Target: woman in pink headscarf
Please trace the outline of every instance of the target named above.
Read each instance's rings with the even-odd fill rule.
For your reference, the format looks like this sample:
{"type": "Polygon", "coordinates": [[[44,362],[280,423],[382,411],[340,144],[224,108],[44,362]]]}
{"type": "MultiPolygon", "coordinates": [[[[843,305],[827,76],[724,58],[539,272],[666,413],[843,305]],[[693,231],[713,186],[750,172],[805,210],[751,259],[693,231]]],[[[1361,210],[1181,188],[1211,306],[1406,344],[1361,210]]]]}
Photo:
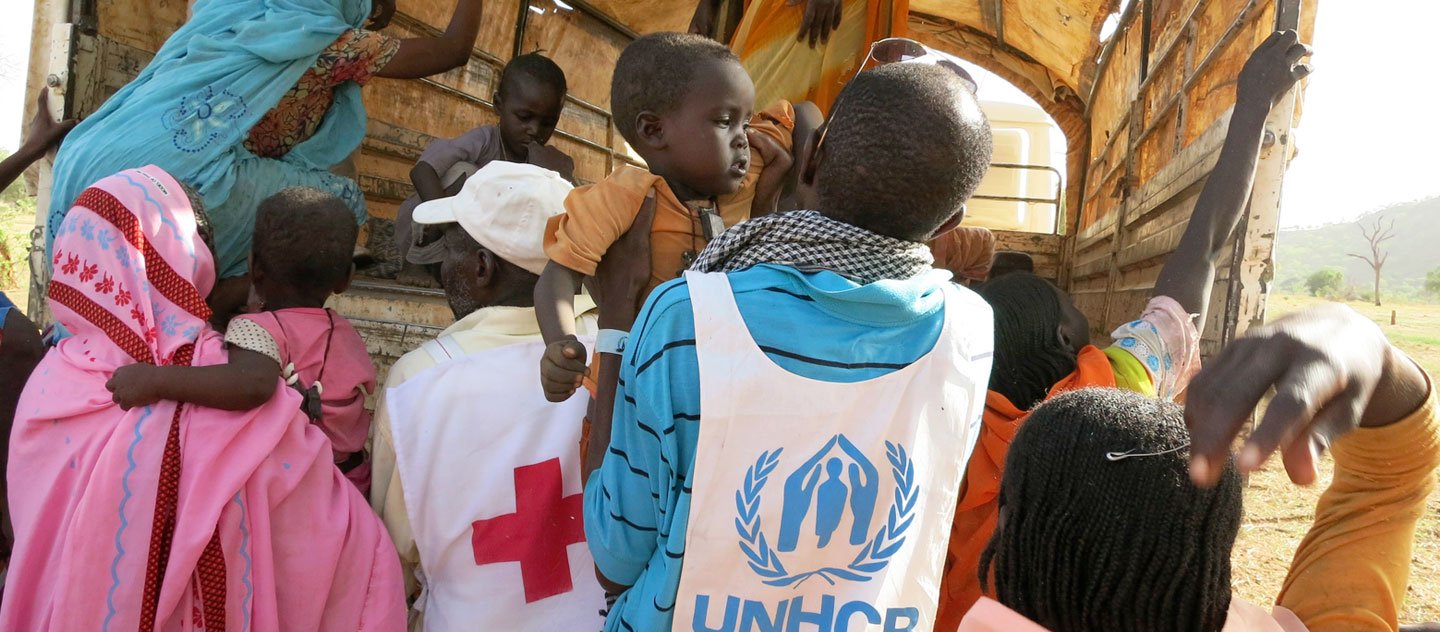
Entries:
{"type": "Polygon", "coordinates": [[[82,193],[57,233],[48,299],[56,319],[72,333],[44,358],[22,396],[15,419],[8,475],[16,542],[0,616],[0,628],[11,630],[398,630],[404,627],[405,607],[397,556],[378,519],[333,464],[329,439],[299,411],[299,396],[276,380],[277,394],[261,408],[232,413],[166,401],[122,412],[104,386],[117,367],[137,362],[201,366],[226,362],[222,338],[209,327],[205,298],[216,281],[212,254],[198,236],[197,215],[181,185],[159,168],[151,166],[110,175],[82,193]]]}

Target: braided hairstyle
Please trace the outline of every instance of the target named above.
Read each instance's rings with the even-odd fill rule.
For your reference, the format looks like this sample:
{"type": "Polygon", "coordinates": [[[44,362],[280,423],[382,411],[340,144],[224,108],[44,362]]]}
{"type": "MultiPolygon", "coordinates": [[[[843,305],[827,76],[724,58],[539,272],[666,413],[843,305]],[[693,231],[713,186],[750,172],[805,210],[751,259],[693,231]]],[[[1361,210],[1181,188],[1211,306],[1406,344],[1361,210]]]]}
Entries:
{"type": "Polygon", "coordinates": [[[1053,632],[1144,631],[1162,630],[1212,632],[1223,628],[1231,598],[1230,555],[1241,520],[1241,482],[1233,465],[1228,463],[1217,486],[1208,490],[1195,487],[1188,478],[1189,440],[1181,406],[1122,390],[1093,388],[1070,392],[1051,399],[1032,412],[1011,445],[999,496],[1002,519],[980,561],[981,584],[993,575],[993,588],[1000,602],[1053,632]],[[1143,455],[1110,461],[1107,453],[1143,455]]]}
{"type": "Polygon", "coordinates": [[[995,344],[994,361],[989,388],[1005,397],[1020,410],[1028,410],[1043,401],[1054,384],[1077,369],[1077,361],[1074,351],[1061,344],[1057,333],[1063,317],[1063,310],[1057,288],[1045,280],[1031,273],[1014,272],[986,282],[975,290],[993,307],[995,323],[995,344]]]}

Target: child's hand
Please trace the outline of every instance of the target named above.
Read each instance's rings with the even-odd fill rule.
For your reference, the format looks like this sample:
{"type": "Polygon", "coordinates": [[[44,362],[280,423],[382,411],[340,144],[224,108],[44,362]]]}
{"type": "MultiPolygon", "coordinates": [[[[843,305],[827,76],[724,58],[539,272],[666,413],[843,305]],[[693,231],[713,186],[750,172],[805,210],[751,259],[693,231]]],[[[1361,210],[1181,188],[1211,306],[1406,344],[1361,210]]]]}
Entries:
{"type": "Polygon", "coordinates": [[[755,194],[752,202],[751,217],[758,217],[772,213],[776,210],[794,162],[793,156],[780,143],[769,136],[752,129],[747,133],[751,149],[759,155],[763,162],[763,169],[755,185],[755,194]]]}
{"type": "MultiPolygon", "coordinates": [[[[827,45],[832,32],[840,27],[843,9],[841,0],[805,0],[806,7],[802,18],[800,30],[797,34],[797,41],[803,41],[807,39],[811,49],[816,48],[817,42],[827,45]]],[[[787,0],[787,6],[797,5],[802,0],[787,0]]]]}
{"type": "Polygon", "coordinates": [[[772,168],[783,174],[788,172],[794,161],[792,154],[788,151],[777,141],[768,135],[753,129],[747,130],[747,136],[750,147],[763,159],[765,173],[770,173],[772,168]]]}
{"type": "Polygon", "coordinates": [[[69,119],[57,122],[51,116],[48,103],[49,88],[42,88],[38,96],[35,114],[32,119],[27,137],[26,143],[43,151],[60,144],[68,133],[80,122],[76,119],[69,119]]]}
{"type": "Polygon", "coordinates": [[[1292,30],[1274,32],[1255,50],[1247,61],[1238,78],[1237,103],[1252,99],[1262,102],[1268,107],[1272,107],[1293,85],[1312,71],[1309,64],[1299,63],[1302,58],[1310,55],[1312,51],[1309,46],[1299,41],[1298,34],[1292,30]]]}
{"type": "Polygon", "coordinates": [[[572,158],[559,150],[553,147],[532,142],[527,145],[527,163],[534,165],[556,172],[565,179],[573,182],[573,175],[575,164],[572,158]]]}
{"type": "Polygon", "coordinates": [[[584,345],[571,336],[548,344],[541,360],[541,381],[547,400],[553,402],[562,402],[568,399],[581,385],[586,366],[585,361],[586,351],[584,345]]]}
{"type": "Polygon", "coordinates": [[[106,382],[106,387],[113,395],[113,401],[125,411],[135,407],[149,405],[159,401],[155,380],[155,366],[147,364],[133,364],[118,368],[110,380],[106,382]]]}

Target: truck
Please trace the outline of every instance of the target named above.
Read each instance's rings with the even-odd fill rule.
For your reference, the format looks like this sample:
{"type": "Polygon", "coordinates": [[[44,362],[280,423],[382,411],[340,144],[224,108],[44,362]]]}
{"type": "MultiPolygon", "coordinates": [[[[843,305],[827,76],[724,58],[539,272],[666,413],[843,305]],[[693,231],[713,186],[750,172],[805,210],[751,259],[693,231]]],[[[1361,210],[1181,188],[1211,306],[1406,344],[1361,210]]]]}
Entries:
{"type": "MultiPolygon", "coordinates": [[[[909,0],[909,35],[922,43],[1000,76],[1033,100],[1047,117],[984,102],[992,118],[1008,127],[997,138],[996,161],[972,204],[969,222],[994,229],[998,249],[1025,252],[1035,259],[1036,271],[1070,293],[1100,336],[1141,313],[1167,255],[1176,248],[1225,137],[1240,69],[1253,49],[1274,29],[1294,29],[1309,42],[1318,0],[909,0]],[[1064,138],[1063,160],[1047,161],[1048,150],[1021,150],[1049,124],[1064,138]]],[[[488,0],[483,7],[483,27],[466,66],[424,80],[374,80],[364,91],[368,114],[367,133],[355,161],[371,217],[365,228],[381,239],[400,202],[412,191],[407,175],[427,142],[497,121],[493,98],[505,59],[541,49],[567,71],[570,92],[553,144],[575,158],[577,179],[596,182],[621,163],[639,161],[615,129],[609,106],[610,76],[621,50],[639,34],[688,29],[696,0],[488,0]]],[[[187,17],[189,6],[184,0],[37,0],[28,80],[30,95],[45,87],[58,116],[84,117],[136,75],[187,17]]],[[[1293,130],[1301,113],[1303,83],[1271,110],[1250,206],[1217,271],[1201,352],[1208,355],[1264,319],[1286,166],[1295,153],[1293,130]]],[[[442,330],[452,320],[441,293],[363,277],[332,305],[358,325],[382,373],[396,358],[442,330]]],[[[438,33],[453,9],[453,0],[402,0],[387,33],[400,37],[438,33]]],[[[44,253],[33,265],[30,311],[43,320],[44,253]]],[[[48,165],[38,173],[39,227],[48,203],[48,165]]],[[[722,16],[743,12],[744,0],[717,0],[722,16]]]]}

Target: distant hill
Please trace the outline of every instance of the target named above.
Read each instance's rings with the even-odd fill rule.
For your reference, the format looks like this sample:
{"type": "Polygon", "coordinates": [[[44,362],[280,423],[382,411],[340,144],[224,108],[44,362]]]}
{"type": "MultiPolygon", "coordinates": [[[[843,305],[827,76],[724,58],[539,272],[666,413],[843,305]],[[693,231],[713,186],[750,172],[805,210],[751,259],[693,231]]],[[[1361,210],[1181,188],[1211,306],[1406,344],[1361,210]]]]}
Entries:
{"type": "Polygon", "coordinates": [[[1356,222],[1327,225],[1315,228],[1282,230],[1278,236],[1276,288],[1283,293],[1304,293],[1304,280],[1317,269],[1335,267],[1345,271],[1347,283],[1361,293],[1373,289],[1373,273],[1366,262],[1345,255],[1349,253],[1364,254],[1370,252],[1358,224],[1372,225],[1377,216],[1395,221],[1394,237],[1386,242],[1390,255],[1382,274],[1382,296],[1420,296],[1426,273],[1440,266],[1440,196],[1388,207],[1365,215],[1356,222]]]}

